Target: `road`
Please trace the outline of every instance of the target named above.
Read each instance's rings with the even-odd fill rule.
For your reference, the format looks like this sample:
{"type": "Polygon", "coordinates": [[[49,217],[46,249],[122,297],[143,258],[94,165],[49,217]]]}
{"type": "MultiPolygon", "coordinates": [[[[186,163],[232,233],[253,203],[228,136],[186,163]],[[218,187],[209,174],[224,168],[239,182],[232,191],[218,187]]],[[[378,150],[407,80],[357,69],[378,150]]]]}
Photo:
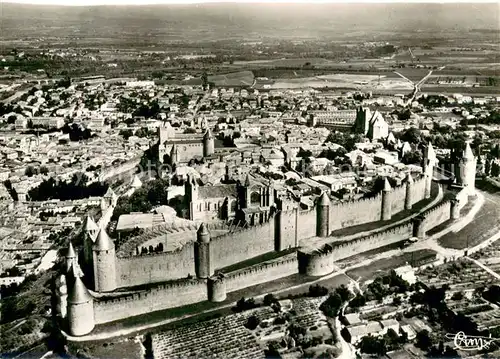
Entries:
{"type": "Polygon", "coordinates": [[[406,102],[405,106],[411,105],[420,90],[420,88],[427,80],[432,74],[434,70],[430,70],[429,73],[416,83],[415,83],[402,74],[398,72],[393,72],[410,83],[414,86],[410,99],[406,102]]]}

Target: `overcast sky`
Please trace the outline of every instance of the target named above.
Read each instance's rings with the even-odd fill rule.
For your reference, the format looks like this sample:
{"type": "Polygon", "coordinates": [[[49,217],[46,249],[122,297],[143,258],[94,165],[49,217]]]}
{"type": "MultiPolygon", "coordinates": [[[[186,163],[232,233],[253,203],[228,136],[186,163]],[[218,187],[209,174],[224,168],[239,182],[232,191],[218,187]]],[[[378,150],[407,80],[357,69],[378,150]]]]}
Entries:
{"type": "Polygon", "coordinates": [[[386,3],[405,2],[427,2],[447,3],[458,2],[485,2],[494,3],[498,0],[458,0],[408,0],[404,1],[396,0],[337,0],[331,1],[333,0],[0,0],[0,3],[12,3],[35,4],[60,5],[78,6],[101,5],[137,5],[160,4],[185,4],[208,3],[239,3],[322,3],[361,3],[359,2],[367,3],[382,2],[386,3]]]}

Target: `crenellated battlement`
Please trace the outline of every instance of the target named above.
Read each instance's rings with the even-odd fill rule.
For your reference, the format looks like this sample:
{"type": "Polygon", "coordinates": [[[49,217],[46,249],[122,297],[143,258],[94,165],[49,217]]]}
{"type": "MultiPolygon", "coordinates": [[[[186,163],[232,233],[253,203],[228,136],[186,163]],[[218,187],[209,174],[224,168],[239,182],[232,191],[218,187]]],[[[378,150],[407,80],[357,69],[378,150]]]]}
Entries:
{"type": "MultiPolygon", "coordinates": [[[[153,227],[155,228],[145,229],[144,232],[134,237],[130,238],[121,246],[117,252],[117,256],[121,258],[134,256],[147,255],[145,254],[137,254],[137,250],[142,244],[151,240],[172,235],[185,233],[190,238],[186,238],[186,243],[196,240],[196,233],[201,223],[194,222],[186,220],[178,220],[180,221],[164,225],[153,227]]],[[[207,226],[208,230],[216,232],[217,231],[229,231],[231,228],[231,224],[215,222],[213,223],[208,223],[207,226]]]]}
{"type": "Polygon", "coordinates": [[[244,277],[250,274],[260,274],[266,271],[271,268],[276,268],[280,267],[284,265],[295,263],[297,262],[297,258],[295,254],[294,255],[290,255],[283,259],[270,262],[266,262],[242,269],[235,271],[227,273],[223,273],[225,278],[230,279],[235,279],[244,277]]]}
{"type": "Polygon", "coordinates": [[[434,206],[426,211],[422,213],[422,215],[424,218],[430,216],[431,216],[436,213],[443,210],[444,209],[449,209],[451,205],[451,201],[450,200],[446,200],[434,206]]]}
{"type": "Polygon", "coordinates": [[[172,283],[160,284],[150,289],[131,294],[129,293],[119,297],[105,298],[94,298],[94,305],[98,307],[101,306],[106,306],[127,303],[135,303],[150,297],[160,295],[164,292],[172,291],[174,292],[180,289],[187,289],[198,286],[201,284],[206,284],[206,280],[194,279],[183,279],[172,283]]]}
{"type": "Polygon", "coordinates": [[[183,245],[183,246],[175,248],[174,250],[166,252],[156,252],[144,254],[130,256],[118,257],[119,262],[130,262],[134,261],[138,258],[155,257],[175,257],[180,253],[185,251],[188,250],[188,251],[194,248],[194,242],[188,242],[183,245]]]}

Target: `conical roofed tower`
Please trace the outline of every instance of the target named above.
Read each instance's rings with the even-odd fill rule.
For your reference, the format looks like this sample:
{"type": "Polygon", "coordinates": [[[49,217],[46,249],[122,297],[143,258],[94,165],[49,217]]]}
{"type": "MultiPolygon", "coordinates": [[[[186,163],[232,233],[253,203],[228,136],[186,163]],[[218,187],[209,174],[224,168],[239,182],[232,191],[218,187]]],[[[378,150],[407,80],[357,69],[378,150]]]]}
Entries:
{"type": "Polygon", "coordinates": [[[214,138],[211,131],[210,132],[210,128],[208,128],[203,137],[203,156],[206,157],[213,155],[215,151],[214,146],[214,138]]]}
{"type": "Polygon", "coordinates": [[[70,240],[68,247],[68,249],[66,255],[66,270],[69,271],[72,265],[77,262],[77,256],[71,241],[70,240]]]}
{"type": "Polygon", "coordinates": [[[93,256],[94,282],[95,290],[101,292],[112,291],[116,289],[116,269],[115,246],[113,242],[104,229],[100,229],[95,243],[93,247],[93,256]]]}
{"type": "Polygon", "coordinates": [[[210,242],[210,233],[205,223],[201,223],[201,224],[197,232],[197,240],[200,242],[206,243],[210,242]]]}
{"type": "Polygon", "coordinates": [[[327,192],[323,192],[319,199],[317,203],[317,237],[327,237],[330,233],[329,227],[330,205],[330,199],[326,193],[327,192]]]}
{"type": "Polygon", "coordinates": [[[67,310],[68,325],[70,334],[74,336],[80,336],[85,335],[91,332],[95,326],[94,317],[93,298],[83,283],[80,277],[76,276],[74,279],[73,284],[68,294],[67,303],[68,303],[67,310]]]}
{"type": "Polygon", "coordinates": [[[477,159],[474,155],[469,140],[466,143],[465,149],[463,153],[462,158],[459,163],[458,180],[459,184],[463,186],[469,196],[475,195],[475,183],[477,163],[477,159]]]}
{"type": "Polygon", "coordinates": [[[381,218],[383,221],[390,220],[392,216],[392,200],[391,196],[392,188],[386,176],[384,179],[384,184],[382,192],[382,199],[381,218]]]}
{"type": "Polygon", "coordinates": [[[213,275],[213,272],[211,264],[210,245],[210,234],[207,227],[205,223],[202,223],[199,228],[197,232],[197,240],[194,247],[195,253],[194,252],[195,260],[195,268],[196,274],[198,278],[207,278],[213,275]]]}

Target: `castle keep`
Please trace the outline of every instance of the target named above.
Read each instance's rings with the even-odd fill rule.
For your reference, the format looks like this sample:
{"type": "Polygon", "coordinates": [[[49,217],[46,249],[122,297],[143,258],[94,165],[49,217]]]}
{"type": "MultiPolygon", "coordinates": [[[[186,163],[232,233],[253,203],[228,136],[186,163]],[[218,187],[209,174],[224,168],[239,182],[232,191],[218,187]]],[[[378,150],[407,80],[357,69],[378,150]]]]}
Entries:
{"type": "MultiPolygon", "coordinates": [[[[372,198],[334,204],[325,192],[318,198],[313,209],[307,210],[285,205],[283,201],[266,194],[263,198],[272,198],[276,208],[260,223],[243,228],[239,227],[232,228],[205,223],[167,230],[161,234],[166,243],[177,235],[185,240],[176,250],[141,255],[140,249],[125,251],[116,248],[113,240],[89,218],[84,226],[85,238],[84,252],[80,263],[72,246],[68,250],[65,272],[58,281],[59,314],[67,323],[69,334],[76,336],[88,334],[97,325],[147,313],[204,301],[220,302],[225,300],[227,294],[244,288],[299,273],[310,276],[321,276],[334,272],[335,262],[354,255],[415,237],[424,238],[427,231],[451,219],[458,219],[464,200],[445,200],[414,218],[407,218],[395,226],[389,222],[393,215],[412,208],[416,204],[431,197],[432,171],[437,161],[429,145],[423,175],[415,179],[409,174],[401,186],[392,188],[386,178],[382,192],[372,198]],[[335,230],[359,225],[371,222],[380,222],[384,229],[348,240],[330,237],[335,230]],[[273,252],[285,252],[263,263],[247,266],[237,265],[249,259],[273,252]],[[85,277],[81,276],[80,265],[84,269],[85,277]]],[[[463,178],[470,181],[472,177],[466,170],[475,171],[475,167],[467,164],[463,178]]],[[[471,181],[464,184],[464,191],[472,194],[471,181]]]]}

